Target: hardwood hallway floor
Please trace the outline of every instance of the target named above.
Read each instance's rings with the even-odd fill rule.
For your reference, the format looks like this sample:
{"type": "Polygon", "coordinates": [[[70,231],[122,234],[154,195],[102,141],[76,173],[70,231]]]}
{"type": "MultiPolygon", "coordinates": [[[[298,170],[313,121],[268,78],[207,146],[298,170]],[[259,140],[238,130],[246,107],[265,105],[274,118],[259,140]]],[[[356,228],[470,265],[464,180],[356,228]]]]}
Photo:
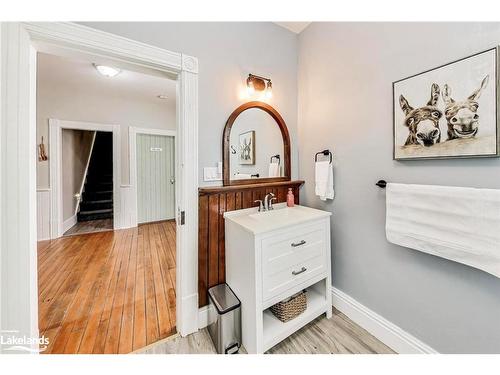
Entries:
{"type": "Polygon", "coordinates": [[[128,353],[167,337],[175,333],[175,303],[175,222],[170,221],[143,225],[137,228],[65,237],[52,241],[38,242],[39,332],[50,339],[48,349],[43,353],[128,353]]]}

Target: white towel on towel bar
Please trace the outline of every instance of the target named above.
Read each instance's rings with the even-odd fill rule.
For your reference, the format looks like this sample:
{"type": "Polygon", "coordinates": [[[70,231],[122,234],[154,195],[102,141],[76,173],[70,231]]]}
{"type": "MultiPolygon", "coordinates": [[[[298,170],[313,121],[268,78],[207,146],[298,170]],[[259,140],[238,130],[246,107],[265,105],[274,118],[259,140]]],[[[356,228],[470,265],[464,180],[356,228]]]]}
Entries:
{"type": "Polygon", "coordinates": [[[480,269],[500,278],[500,190],[405,184],[395,184],[391,183],[387,185],[386,204],[386,235],[389,242],[431,254],[480,269]]]}
{"type": "Polygon", "coordinates": [[[315,163],[315,193],[321,200],[326,201],[326,199],[334,199],[333,171],[332,164],[328,161],[319,161],[315,163]]]}
{"type": "Polygon", "coordinates": [[[270,163],[269,166],[269,176],[267,177],[279,177],[280,175],[280,164],[278,163],[270,163]]]}

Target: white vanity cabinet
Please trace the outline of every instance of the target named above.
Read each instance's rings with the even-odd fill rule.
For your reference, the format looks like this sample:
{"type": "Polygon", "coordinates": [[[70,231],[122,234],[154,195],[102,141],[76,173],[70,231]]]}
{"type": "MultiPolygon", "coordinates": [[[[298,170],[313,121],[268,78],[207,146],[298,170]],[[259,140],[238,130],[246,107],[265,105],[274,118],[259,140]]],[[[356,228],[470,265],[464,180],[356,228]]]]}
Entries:
{"type": "Polygon", "coordinates": [[[254,209],[225,212],[225,237],[226,281],[241,301],[242,333],[243,346],[250,353],[263,353],[323,313],[330,319],[332,312],[331,297],[330,212],[323,211],[301,206],[289,208],[282,204],[275,206],[275,210],[259,213],[254,209]],[[284,323],[278,320],[269,310],[270,306],[302,290],[307,290],[307,310],[291,321],[284,323]]]}

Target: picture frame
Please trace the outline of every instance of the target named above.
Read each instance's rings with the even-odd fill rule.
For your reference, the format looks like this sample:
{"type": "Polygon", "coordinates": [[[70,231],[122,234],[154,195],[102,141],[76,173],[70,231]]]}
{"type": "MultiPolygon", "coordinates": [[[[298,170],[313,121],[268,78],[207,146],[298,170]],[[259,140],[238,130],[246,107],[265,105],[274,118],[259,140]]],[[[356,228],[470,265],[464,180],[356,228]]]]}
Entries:
{"type": "Polygon", "coordinates": [[[255,165],[255,131],[251,130],[253,131],[249,131],[239,134],[239,165],[255,165]]]}
{"type": "Polygon", "coordinates": [[[498,84],[498,63],[499,49],[495,47],[396,81],[392,83],[393,97],[393,160],[442,159],[459,158],[500,157],[499,141],[500,131],[498,112],[499,105],[498,84]]]}

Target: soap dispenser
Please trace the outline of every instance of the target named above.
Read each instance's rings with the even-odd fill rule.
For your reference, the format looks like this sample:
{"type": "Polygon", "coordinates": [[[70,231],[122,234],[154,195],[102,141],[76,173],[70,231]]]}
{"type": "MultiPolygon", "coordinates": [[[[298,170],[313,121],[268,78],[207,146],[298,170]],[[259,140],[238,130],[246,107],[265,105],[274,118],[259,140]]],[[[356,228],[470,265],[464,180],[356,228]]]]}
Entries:
{"type": "Polygon", "coordinates": [[[294,195],[292,189],[293,188],[289,188],[288,190],[287,197],[287,206],[290,207],[294,207],[294,195]]]}

